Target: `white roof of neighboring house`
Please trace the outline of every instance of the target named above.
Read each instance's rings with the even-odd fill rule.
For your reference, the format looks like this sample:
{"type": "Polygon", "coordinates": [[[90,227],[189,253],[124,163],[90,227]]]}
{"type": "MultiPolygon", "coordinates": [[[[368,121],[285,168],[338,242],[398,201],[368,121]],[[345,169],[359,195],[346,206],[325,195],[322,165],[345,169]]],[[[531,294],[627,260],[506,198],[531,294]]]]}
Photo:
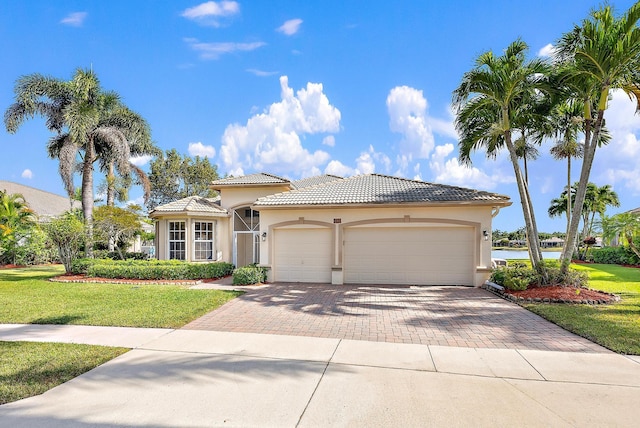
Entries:
{"type": "Polygon", "coordinates": [[[78,201],[73,201],[73,206],[70,202],[70,199],[67,197],[13,182],[0,180],[0,190],[6,191],[9,194],[21,194],[31,209],[40,217],[56,217],[73,208],[80,208],[82,204],[78,201]]]}
{"type": "Polygon", "coordinates": [[[548,239],[543,240],[540,242],[553,243],[563,243],[565,242],[564,239],[559,238],[554,236],[548,239]]]}

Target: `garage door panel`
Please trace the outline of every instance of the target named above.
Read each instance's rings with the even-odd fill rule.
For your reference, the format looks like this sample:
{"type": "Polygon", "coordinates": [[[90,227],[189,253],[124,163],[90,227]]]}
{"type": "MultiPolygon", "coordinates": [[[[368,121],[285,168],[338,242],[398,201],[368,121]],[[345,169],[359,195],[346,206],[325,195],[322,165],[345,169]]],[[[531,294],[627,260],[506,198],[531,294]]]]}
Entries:
{"type": "Polygon", "coordinates": [[[274,245],[274,280],[282,282],[315,282],[324,283],[331,282],[331,231],[325,228],[302,229],[297,228],[293,229],[276,229],[274,245]]]}
{"type": "Polygon", "coordinates": [[[395,227],[377,228],[354,228],[345,230],[344,263],[344,279],[346,283],[376,283],[428,285],[473,285],[474,267],[474,229],[467,227],[411,228],[401,228],[395,227]]]}

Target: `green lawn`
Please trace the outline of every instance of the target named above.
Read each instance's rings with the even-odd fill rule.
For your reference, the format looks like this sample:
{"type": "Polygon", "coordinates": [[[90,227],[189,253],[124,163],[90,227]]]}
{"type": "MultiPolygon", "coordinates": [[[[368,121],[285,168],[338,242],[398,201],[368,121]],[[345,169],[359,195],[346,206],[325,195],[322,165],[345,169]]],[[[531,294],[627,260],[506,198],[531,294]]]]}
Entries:
{"type": "Polygon", "coordinates": [[[122,354],[129,349],[119,348],[71,344],[19,342],[0,342],[0,405],[24,398],[40,394],[122,354]]]}
{"type": "Polygon", "coordinates": [[[589,288],[615,293],[621,297],[621,301],[608,305],[591,306],[587,305],[546,304],[526,304],[524,307],[572,332],[587,338],[616,352],[625,354],[640,355],[640,269],[623,267],[618,265],[590,264],[588,265],[572,265],[575,269],[587,272],[590,278],[589,288]]]}
{"type": "Polygon", "coordinates": [[[63,283],[51,282],[46,279],[64,272],[62,266],[47,266],[22,269],[4,269],[0,271],[0,323],[65,324],[111,326],[154,327],[175,328],[180,327],[229,301],[242,293],[216,290],[192,290],[185,286],[163,285],[142,285],[63,283]]]}

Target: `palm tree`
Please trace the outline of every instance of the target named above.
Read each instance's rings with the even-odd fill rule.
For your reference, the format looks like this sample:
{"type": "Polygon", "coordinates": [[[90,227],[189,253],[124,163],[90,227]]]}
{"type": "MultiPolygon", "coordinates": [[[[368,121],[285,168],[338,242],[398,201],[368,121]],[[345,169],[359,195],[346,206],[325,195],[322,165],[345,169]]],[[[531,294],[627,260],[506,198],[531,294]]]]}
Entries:
{"type": "Polygon", "coordinates": [[[602,221],[603,227],[603,236],[610,240],[614,238],[620,238],[621,241],[625,241],[631,250],[640,258],[640,248],[636,241],[640,239],[640,214],[629,212],[617,214],[611,217],[603,217],[602,221]]]}
{"type": "Polygon", "coordinates": [[[86,227],[86,250],[89,257],[92,253],[93,215],[93,164],[100,160],[104,165],[112,163],[122,176],[129,176],[129,159],[132,152],[131,147],[138,144],[143,148],[150,143],[150,132],[147,124],[141,117],[124,106],[116,93],[104,91],[101,87],[97,77],[93,71],[78,69],[70,81],[63,81],[36,74],[20,77],[15,85],[15,102],[5,111],[5,124],[8,132],[15,133],[24,120],[39,115],[45,117],[48,128],[57,134],[49,140],[47,149],[50,157],[59,159],[59,170],[69,196],[74,194],[73,174],[79,154],[81,159],[80,165],[82,174],[82,204],[86,227]]]}
{"type": "Polygon", "coordinates": [[[640,67],[640,29],[637,25],[640,15],[640,2],[636,2],[623,16],[615,17],[611,6],[605,6],[591,12],[590,16],[568,33],[562,36],[555,49],[555,61],[562,69],[560,81],[571,98],[581,104],[583,112],[585,141],[584,154],[580,177],[565,246],[561,256],[563,274],[567,272],[577,235],[580,214],[584,203],[590,173],[597,146],[603,142],[600,137],[604,124],[604,116],[611,90],[621,89],[637,102],[637,109],[640,110],[640,79],[637,71],[640,67]]]}
{"type": "Polygon", "coordinates": [[[461,137],[459,147],[461,162],[471,163],[471,153],[476,150],[484,150],[488,156],[495,156],[498,150],[507,147],[514,171],[524,216],[530,258],[534,268],[541,269],[542,257],[533,207],[526,182],[520,168],[516,146],[513,140],[513,130],[518,128],[522,118],[531,111],[530,101],[536,97],[536,90],[545,90],[545,77],[549,69],[546,63],[538,59],[526,62],[525,55],[528,47],[523,41],[517,40],[509,45],[502,56],[497,57],[490,51],[479,56],[473,69],[465,73],[459,86],[453,93],[453,102],[456,112],[456,128],[461,137]]]}
{"type": "MultiPolygon", "coordinates": [[[[556,143],[550,150],[552,157],[557,160],[567,159],[567,189],[571,189],[571,158],[582,158],[585,144],[578,142],[578,135],[581,129],[582,119],[581,115],[582,111],[580,104],[573,102],[564,102],[555,107],[552,112],[552,118],[555,136],[559,138],[556,143]]],[[[567,209],[566,207],[567,220],[566,233],[568,233],[570,225],[572,206],[572,198],[567,198],[567,209]]]]}
{"type": "Polygon", "coordinates": [[[0,191],[0,242],[9,256],[11,263],[15,263],[15,248],[19,240],[18,232],[36,224],[37,219],[34,213],[29,207],[21,194],[9,194],[4,191],[0,191]]]}

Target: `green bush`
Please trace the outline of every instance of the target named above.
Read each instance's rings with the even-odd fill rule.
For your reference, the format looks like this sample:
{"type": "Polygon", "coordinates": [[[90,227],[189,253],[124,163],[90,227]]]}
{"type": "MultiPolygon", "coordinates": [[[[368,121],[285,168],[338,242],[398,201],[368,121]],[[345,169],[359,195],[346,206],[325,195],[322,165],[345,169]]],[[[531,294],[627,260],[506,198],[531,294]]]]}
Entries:
{"type": "Polygon", "coordinates": [[[40,227],[33,227],[15,249],[15,263],[19,265],[35,265],[56,262],[58,255],[57,248],[52,245],[46,234],[40,227]]]}
{"type": "Polygon", "coordinates": [[[635,265],[640,264],[640,260],[628,247],[620,246],[618,247],[605,247],[597,249],[593,249],[591,254],[595,263],[608,264],[635,265]]]}
{"type": "Polygon", "coordinates": [[[250,265],[233,270],[233,285],[249,285],[253,284],[262,283],[266,281],[267,277],[267,272],[265,268],[254,265],[250,265]]]}
{"type": "MultiPolygon", "coordinates": [[[[108,250],[94,250],[94,258],[99,259],[106,259],[121,260],[120,255],[117,251],[113,251],[109,252],[108,250]]],[[[148,254],[141,252],[122,252],[122,256],[123,256],[125,260],[133,259],[136,260],[146,260],[150,257],[148,254]]]]}
{"type": "Polygon", "coordinates": [[[119,260],[101,259],[90,262],[87,268],[87,275],[92,277],[115,278],[131,279],[166,280],[186,280],[218,278],[232,274],[234,266],[230,263],[221,262],[205,263],[190,263],[174,260],[119,260]]]}
{"type": "Polygon", "coordinates": [[[86,275],[90,266],[98,260],[86,258],[80,258],[72,261],[71,266],[71,271],[70,273],[79,275],[82,274],[86,275]]]}
{"type": "Polygon", "coordinates": [[[503,286],[511,290],[524,290],[532,283],[536,282],[537,276],[535,272],[530,268],[525,265],[527,264],[515,262],[509,266],[496,268],[492,274],[490,280],[495,283],[503,286]]]}

